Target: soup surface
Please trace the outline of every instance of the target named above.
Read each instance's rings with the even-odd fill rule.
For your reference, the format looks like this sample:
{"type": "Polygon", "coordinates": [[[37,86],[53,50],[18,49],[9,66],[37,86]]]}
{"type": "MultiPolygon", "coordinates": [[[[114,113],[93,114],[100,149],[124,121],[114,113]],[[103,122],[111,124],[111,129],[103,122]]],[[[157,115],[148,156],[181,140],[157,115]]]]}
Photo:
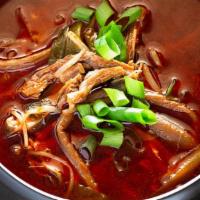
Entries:
{"type": "MultiPolygon", "coordinates": [[[[200,1],[196,0],[164,0],[160,1],[156,0],[151,0],[147,1],[143,0],[112,0],[112,5],[119,13],[128,7],[139,5],[145,6],[151,13],[142,35],[142,43],[138,48],[137,52],[139,56],[138,60],[147,62],[150,66],[152,63],[148,55],[148,49],[154,48],[163,55],[163,66],[155,68],[163,91],[166,90],[173,79],[177,80],[175,89],[173,91],[173,96],[193,110],[199,117],[200,111],[200,28],[199,24],[200,14],[200,1]]],[[[116,200],[129,199],[143,199],[151,197],[159,193],[158,190],[162,188],[161,178],[167,173],[169,166],[169,162],[174,156],[183,154],[186,150],[181,150],[178,146],[173,147],[165,141],[151,134],[147,134],[148,130],[140,125],[130,124],[126,125],[126,131],[132,130],[137,133],[139,144],[145,149],[143,153],[130,150],[128,146],[124,145],[118,150],[114,148],[103,146],[98,146],[92,159],[89,163],[89,169],[95,181],[98,185],[98,191],[104,194],[110,199],[116,200]]],[[[4,61],[8,59],[22,58],[25,56],[34,54],[50,47],[54,38],[58,35],[58,31],[67,24],[72,24],[71,14],[77,6],[89,6],[93,8],[99,5],[100,1],[78,0],[71,1],[65,0],[43,0],[38,1],[32,0],[12,0],[0,2],[0,59],[4,61]]],[[[47,159],[32,159],[26,160],[27,156],[24,152],[17,155],[13,152],[13,146],[21,142],[21,136],[17,134],[6,136],[4,126],[5,120],[8,116],[7,110],[14,105],[23,106],[36,101],[20,96],[17,90],[24,80],[24,77],[28,77],[40,67],[41,63],[37,63],[26,69],[20,69],[20,67],[11,72],[1,70],[0,77],[0,110],[1,115],[0,142],[0,159],[1,163],[18,176],[34,186],[52,194],[62,197],[66,197],[66,187],[65,183],[70,175],[67,168],[57,162],[47,159]],[[49,176],[46,170],[37,170],[38,163],[42,163],[56,168],[59,173],[62,172],[63,177],[58,180],[59,174],[49,176]]],[[[56,114],[45,126],[30,134],[34,148],[38,151],[43,151],[49,148],[51,153],[65,160],[65,156],[58,142],[55,132],[58,117],[56,114]]],[[[92,132],[84,129],[77,113],[68,129],[75,146],[77,142],[89,135],[92,132]]],[[[192,123],[187,119],[183,118],[184,126],[190,126],[191,131],[197,143],[199,143],[199,119],[192,123]]],[[[82,194],[78,187],[72,191],[70,199],[100,199],[100,197],[81,197],[82,194]]],[[[73,168],[75,185],[81,184],[85,185],[79,173],[73,168]]],[[[199,174],[199,169],[200,164],[186,179],[180,180],[180,183],[183,183],[199,174]]],[[[57,83],[53,91],[61,86],[57,83]]],[[[174,118],[177,114],[170,113],[174,118]]],[[[176,186],[162,190],[166,191],[176,186]]],[[[42,64],[48,64],[45,60],[42,64]]]]}

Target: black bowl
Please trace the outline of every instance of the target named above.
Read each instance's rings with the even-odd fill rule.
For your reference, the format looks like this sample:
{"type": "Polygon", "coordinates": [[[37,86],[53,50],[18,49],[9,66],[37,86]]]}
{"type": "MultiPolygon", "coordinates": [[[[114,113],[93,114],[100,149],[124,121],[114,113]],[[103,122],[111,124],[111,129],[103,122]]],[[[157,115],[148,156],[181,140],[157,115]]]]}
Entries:
{"type": "MultiPolygon", "coordinates": [[[[9,190],[14,192],[20,196],[20,200],[22,200],[21,198],[25,199],[26,200],[65,200],[67,199],[60,198],[47,193],[40,190],[32,186],[16,176],[5,167],[1,164],[0,165],[0,180],[3,184],[9,188],[9,190]]],[[[166,193],[159,196],[148,199],[149,200],[185,200],[200,199],[200,175],[199,175],[186,183],[171,191],[166,193]]],[[[5,200],[1,198],[1,196],[0,195],[0,199],[5,200]]]]}

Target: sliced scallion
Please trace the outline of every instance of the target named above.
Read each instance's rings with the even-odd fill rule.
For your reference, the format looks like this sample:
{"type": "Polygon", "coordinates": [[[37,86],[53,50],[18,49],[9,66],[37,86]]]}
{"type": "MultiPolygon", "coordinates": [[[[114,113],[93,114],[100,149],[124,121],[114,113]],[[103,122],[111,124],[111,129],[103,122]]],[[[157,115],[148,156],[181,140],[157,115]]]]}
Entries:
{"type": "Polygon", "coordinates": [[[101,117],[107,115],[109,111],[109,108],[105,102],[101,100],[96,100],[93,105],[93,109],[94,111],[97,115],[97,116],[101,117]]]}
{"type": "Polygon", "coordinates": [[[106,24],[107,20],[114,14],[114,10],[112,8],[110,4],[107,0],[103,0],[100,5],[96,8],[96,12],[95,15],[96,15],[96,19],[99,25],[102,27],[106,24]]]}
{"type": "Polygon", "coordinates": [[[172,93],[175,86],[177,82],[177,79],[173,79],[171,83],[169,85],[166,91],[166,95],[165,93],[166,96],[170,96],[172,93]]]}
{"type": "Polygon", "coordinates": [[[81,104],[76,107],[78,112],[80,113],[81,117],[83,117],[87,115],[92,115],[92,109],[90,105],[91,104],[81,104]]]}
{"type": "Polygon", "coordinates": [[[79,149],[79,151],[82,156],[85,160],[91,160],[92,157],[95,151],[97,146],[97,142],[96,138],[92,135],[91,135],[83,142],[85,143],[82,143],[79,149]]]}
{"type": "Polygon", "coordinates": [[[129,100],[124,93],[125,92],[116,89],[110,88],[104,88],[104,90],[112,102],[114,106],[124,106],[128,104],[129,102],[129,100]]]}
{"type": "Polygon", "coordinates": [[[110,59],[115,58],[119,60],[124,61],[126,60],[127,54],[126,43],[123,35],[121,31],[121,26],[117,25],[114,21],[112,21],[106,26],[101,28],[98,35],[98,39],[95,42],[95,47],[98,54],[107,59],[110,59]]]}
{"type": "Polygon", "coordinates": [[[77,7],[72,14],[72,18],[75,19],[83,21],[85,21],[89,22],[90,19],[94,12],[94,10],[90,8],[84,7],[77,7]]]}
{"type": "Polygon", "coordinates": [[[128,22],[127,23],[123,28],[124,31],[130,24],[131,24],[137,21],[137,19],[139,19],[141,17],[142,13],[142,7],[140,6],[134,6],[136,7],[132,7],[125,10],[121,15],[118,20],[118,21],[124,18],[128,18],[128,22]]]}
{"type": "Polygon", "coordinates": [[[109,114],[108,112],[108,117],[113,120],[125,122],[135,123],[139,123],[143,125],[147,125],[155,124],[157,120],[156,115],[155,113],[150,110],[135,108],[117,107],[111,107],[110,110],[109,114]]]}
{"type": "Polygon", "coordinates": [[[119,149],[123,142],[124,137],[123,132],[112,132],[108,133],[104,132],[103,134],[103,138],[100,144],[102,146],[107,146],[119,149]]]}
{"type": "Polygon", "coordinates": [[[132,107],[136,108],[145,109],[149,109],[150,105],[146,103],[145,103],[142,101],[138,99],[134,98],[133,97],[132,106],[132,107]]]}
{"type": "Polygon", "coordinates": [[[110,132],[117,131],[119,132],[124,130],[124,126],[119,122],[114,120],[110,120],[99,118],[95,116],[89,115],[82,117],[82,124],[83,124],[85,128],[96,131],[103,132],[110,132]]]}
{"type": "Polygon", "coordinates": [[[101,37],[95,41],[94,45],[96,50],[98,54],[102,56],[104,58],[108,60],[110,60],[120,55],[120,53],[121,53],[117,43],[115,42],[111,36],[111,32],[108,32],[107,34],[101,37]]]}
{"type": "Polygon", "coordinates": [[[144,86],[143,82],[133,79],[127,76],[125,78],[125,86],[128,94],[129,94],[138,98],[144,99],[144,86]]]}

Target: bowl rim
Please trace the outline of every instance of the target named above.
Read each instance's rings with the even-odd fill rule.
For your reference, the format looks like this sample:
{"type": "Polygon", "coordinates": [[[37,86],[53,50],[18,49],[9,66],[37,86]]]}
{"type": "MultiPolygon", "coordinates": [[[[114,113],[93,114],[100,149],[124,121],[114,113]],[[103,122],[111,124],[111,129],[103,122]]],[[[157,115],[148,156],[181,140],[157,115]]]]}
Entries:
{"type": "MultiPolygon", "coordinates": [[[[1,163],[0,164],[0,169],[1,169],[8,175],[19,183],[26,187],[26,188],[30,189],[38,194],[48,198],[51,200],[70,200],[68,199],[56,196],[47,192],[43,191],[40,189],[39,189],[25,181],[16,175],[1,163]]],[[[200,179],[200,174],[198,175],[187,182],[181,185],[170,191],[165,193],[151,198],[145,199],[146,200],[158,200],[166,198],[176,194],[187,188],[193,184],[198,180],[200,179]]]]}

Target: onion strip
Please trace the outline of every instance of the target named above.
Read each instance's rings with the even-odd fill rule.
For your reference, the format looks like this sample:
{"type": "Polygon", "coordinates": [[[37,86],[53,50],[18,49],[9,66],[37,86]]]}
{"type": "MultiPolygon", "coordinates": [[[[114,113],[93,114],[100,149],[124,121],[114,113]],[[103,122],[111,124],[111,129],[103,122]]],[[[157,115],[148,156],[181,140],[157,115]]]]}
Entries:
{"type": "Polygon", "coordinates": [[[68,162],[59,157],[47,152],[43,151],[29,151],[28,153],[31,155],[35,156],[39,156],[49,158],[58,162],[62,164],[68,168],[70,175],[69,185],[67,191],[67,192],[68,197],[73,188],[74,184],[74,174],[72,168],[68,163],[68,162]]]}
{"type": "Polygon", "coordinates": [[[11,114],[17,118],[21,125],[23,134],[24,146],[26,148],[28,148],[28,143],[29,145],[28,138],[28,132],[26,122],[26,118],[24,113],[18,110],[17,110],[14,108],[11,113],[11,114]]]}

